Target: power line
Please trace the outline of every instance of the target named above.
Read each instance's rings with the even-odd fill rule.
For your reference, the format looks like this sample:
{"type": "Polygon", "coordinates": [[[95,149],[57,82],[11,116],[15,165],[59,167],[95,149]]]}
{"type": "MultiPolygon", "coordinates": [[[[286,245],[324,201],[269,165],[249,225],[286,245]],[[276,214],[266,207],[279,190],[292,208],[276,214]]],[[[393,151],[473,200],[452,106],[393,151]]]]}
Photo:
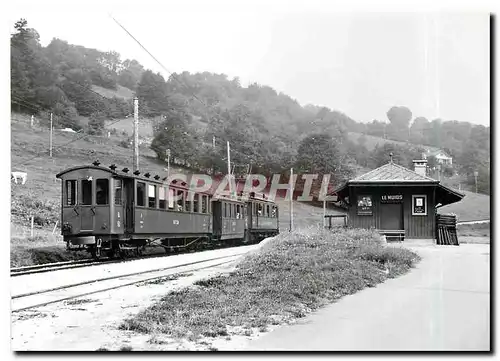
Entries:
{"type": "Polygon", "coordinates": [[[179,80],[175,74],[167,69],[149,50],[143,46],[141,42],[134,37],[127,29],[110,14],[109,15],[132,39],[145,51],[168,73],[170,74],[172,78],[185,87],[195,99],[196,99],[204,106],[208,109],[212,109],[210,107],[191,91],[190,87],[180,80],[179,80]]]}

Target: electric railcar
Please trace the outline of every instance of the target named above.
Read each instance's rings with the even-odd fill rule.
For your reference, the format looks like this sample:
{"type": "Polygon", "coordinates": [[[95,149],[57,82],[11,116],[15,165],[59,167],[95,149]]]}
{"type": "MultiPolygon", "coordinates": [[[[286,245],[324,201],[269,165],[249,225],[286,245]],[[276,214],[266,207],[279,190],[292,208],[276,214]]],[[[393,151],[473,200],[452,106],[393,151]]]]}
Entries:
{"type": "Polygon", "coordinates": [[[86,248],[96,259],[104,255],[111,257],[125,257],[130,251],[140,256],[147,245],[158,245],[164,247],[166,251],[171,251],[211,244],[229,243],[230,244],[259,242],[264,238],[279,234],[279,208],[275,203],[264,197],[258,198],[253,195],[245,200],[238,198],[214,198],[210,193],[190,191],[186,183],[174,180],[171,184],[163,183],[157,175],[150,179],[151,175],[147,173],[142,174],[137,171],[132,173],[126,168],[119,171],[115,165],[104,167],[95,161],[93,165],[72,167],[61,172],[55,176],[62,180],[61,219],[61,232],[69,250],[86,248]]]}

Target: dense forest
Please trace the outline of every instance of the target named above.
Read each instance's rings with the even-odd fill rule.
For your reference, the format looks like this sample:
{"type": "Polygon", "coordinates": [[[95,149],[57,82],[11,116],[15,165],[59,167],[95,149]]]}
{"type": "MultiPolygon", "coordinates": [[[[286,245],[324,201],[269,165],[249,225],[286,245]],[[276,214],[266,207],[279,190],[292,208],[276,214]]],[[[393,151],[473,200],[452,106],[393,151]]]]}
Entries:
{"type": "Polygon", "coordinates": [[[93,90],[93,85],[114,91],[123,87],[131,90],[139,99],[141,117],[159,119],[156,123],[151,147],[162,160],[168,149],[195,169],[225,173],[226,141],[230,141],[234,173],[244,173],[250,165],[253,173],[269,174],[279,172],[285,173],[292,166],[300,173],[330,173],[334,183],[338,184],[362,170],[374,168],[387,162],[391,151],[397,164],[412,167],[412,160],[420,158],[425,146],[441,148],[453,157],[454,166],[442,170],[444,175],[452,176],[458,174],[470,185],[474,185],[474,172],[479,171],[478,191],[490,194],[490,128],[456,120],[429,119],[414,115],[406,106],[395,106],[387,110],[387,120],[374,120],[369,123],[357,122],[341,112],[321,106],[311,105],[302,106],[288,95],[275,91],[272,87],[255,83],[243,88],[238,78],[230,79],[224,74],[182,72],[171,74],[167,80],[160,74],[144,68],[136,59],[121,60],[120,54],[114,51],[105,52],[80,46],[55,38],[45,47],[41,46],[38,32],[21,19],[15,24],[15,31],[11,38],[11,102],[13,111],[34,114],[49,112],[54,113],[56,126],[66,126],[93,134],[101,134],[108,120],[125,118],[133,112],[133,99],[117,96],[105,97],[93,90]],[[369,151],[365,144],[367,134],[405,143],[386,143],[369,151]],[[355,142],[349,137],[349,133],[363,133],[355,142]],[[81,123],[82,117],[89,121],[81,123]]]}

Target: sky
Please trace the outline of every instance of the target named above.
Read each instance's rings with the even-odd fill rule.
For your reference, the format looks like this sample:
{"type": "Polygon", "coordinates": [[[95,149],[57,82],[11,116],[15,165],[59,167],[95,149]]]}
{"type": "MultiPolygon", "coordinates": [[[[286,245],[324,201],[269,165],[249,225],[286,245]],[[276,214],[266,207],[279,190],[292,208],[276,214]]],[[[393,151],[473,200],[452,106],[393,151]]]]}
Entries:
{"type": "Polygon", "coordinates": [[[227,74],[230,78],[238,76],[243,86],[256,82],[283,92],[303,104],[322,105],[345,113],[356,121],[387,120],[386,112],[392,105],[407,106],[415,117],[423,116],[429,119],[457,120],[490,126],[490,53],[489,14],[485,12],[437,12],[339,11],[334,7],[316,5],[312,2],[237,2],[213,1],[207,2],[175,1],[123,3],[90,1],[62,7],[34,3],[30,6],[13,5],[10,11],[11,33],[14,22],[23,16],[40,34],[42,44],[46,45],[55,37],[80,45],[105,51],[114,50],[120,53],[122,59],[133,58],[168,78],[170,72],[198,72],[207,71],[227,74]],[[110,17],[110,13],[162,63],[164,68],[158,64],[110,17]]]}

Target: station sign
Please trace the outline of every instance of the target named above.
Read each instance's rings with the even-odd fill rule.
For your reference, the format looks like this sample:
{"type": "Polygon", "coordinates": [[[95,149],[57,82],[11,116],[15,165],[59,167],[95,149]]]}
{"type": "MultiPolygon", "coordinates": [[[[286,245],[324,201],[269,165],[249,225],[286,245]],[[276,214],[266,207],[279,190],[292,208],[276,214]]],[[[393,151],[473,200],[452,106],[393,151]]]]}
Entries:
{"type": "Polygon", "coordinates": [[[399,203],[403,202],[403,195],[399,194],[395,194],[397,195],[381,195],[381,202],[384,203],[399,203]]]}

